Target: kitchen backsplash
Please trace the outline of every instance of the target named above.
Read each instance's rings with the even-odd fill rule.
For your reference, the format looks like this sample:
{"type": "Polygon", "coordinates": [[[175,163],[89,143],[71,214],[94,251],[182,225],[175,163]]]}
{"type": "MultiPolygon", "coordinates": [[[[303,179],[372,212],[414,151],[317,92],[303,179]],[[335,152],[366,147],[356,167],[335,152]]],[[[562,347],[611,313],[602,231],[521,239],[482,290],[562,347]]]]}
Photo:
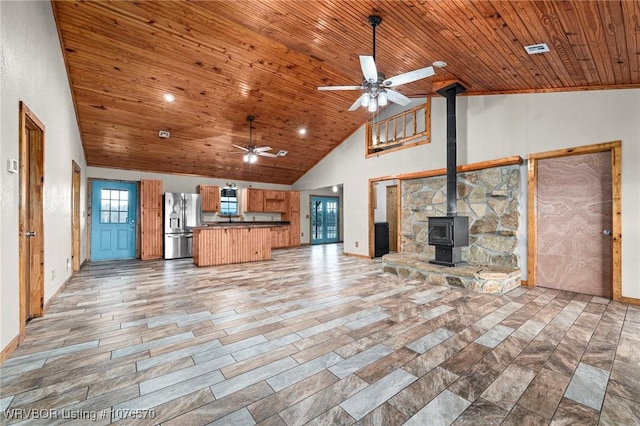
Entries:
{"type": "MultiPolygon", "coordinates": [[[[250,213],[243,214],[237,217],[232,217],[232,221],[236,222],[239,221],[251,222],[252,221],[260,222],[265,221],[281,221],[281,213],[262,213],[248,212],[250,213]]],[[[204,222],[212,222],[216,221],[221,222],[228,222],[229,218],[224,216],[220,216],[216,213],[211,213],[203,212],[204,222]]]]}

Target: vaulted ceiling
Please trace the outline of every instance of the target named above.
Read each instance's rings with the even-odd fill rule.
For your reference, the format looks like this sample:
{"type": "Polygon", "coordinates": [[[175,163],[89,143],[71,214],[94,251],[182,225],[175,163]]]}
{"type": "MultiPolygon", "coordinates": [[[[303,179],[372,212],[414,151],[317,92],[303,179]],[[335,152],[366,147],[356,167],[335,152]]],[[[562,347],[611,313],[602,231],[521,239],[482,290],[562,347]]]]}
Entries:
{"type": "Polygon", "coordinates": [[[358,56],[372,52],[372,32],[366,17],[375,13],[384,20],[377,30],[376,65],[387,77],[427,66],[438,59],[448,63],[432,77],[398,87],[398,91],[410,97],[431,95],[433,82],[458,78],[467,83],[469,94],[485,94],[640,87],[640,1],[370,1],[237,1],[52,2],[68,71],[88,165],[291,185],[372,116],[366,110],[346,111],[360,94],[353,91],[318,92],[317,86],[361,84],[362,76],[358,56]],[[255,165],[243,163],[242,152],[232,146],[249,143],[248,115],[255,115],[253,144],[289,152],[285,157],[272,158],[260,157],[255,165]],[[551,48],[548,54],[528,55],[523,46],[545,42],[551,48]],[[164,93],[174,94],[175,103],[164,102],[164,93]],[[159,138],[159,129],[171,132],[170,139],[159,138]],[[297,132],[306,127],[306,136],[297,132]]]}

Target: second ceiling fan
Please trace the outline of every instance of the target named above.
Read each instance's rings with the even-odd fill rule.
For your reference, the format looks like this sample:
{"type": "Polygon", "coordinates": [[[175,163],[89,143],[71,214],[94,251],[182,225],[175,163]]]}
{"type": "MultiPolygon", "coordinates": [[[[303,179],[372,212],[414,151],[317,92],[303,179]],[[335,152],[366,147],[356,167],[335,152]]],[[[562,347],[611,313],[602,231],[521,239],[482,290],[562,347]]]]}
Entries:
{"type": "MultiPolygon", "coordinates": [[[[376,40],[376,28],[382,21],[381,16],[369,16],[368,20],[373,29],[373,55],[359,55],[360,63],[363,75],[363,81],[361,86],[328,86],[318,87],[318,90],[359,90],[363,91],[362,95],[355,101],[349,109],[349,111],[353,111],[360,107],[367,107],[370,112],[375,112],[379,107],[384,106],[390,101],[404,106],[410,102],[410,98],[390,88],[435,75],[434,67],[431,66],[415,70],[389,78],[385,78],[384,74],[378,71],[375,62],[376,40]]],[[[439,61],[432,65],[440,67],[446,66],[446,63],[439,61]]]]}

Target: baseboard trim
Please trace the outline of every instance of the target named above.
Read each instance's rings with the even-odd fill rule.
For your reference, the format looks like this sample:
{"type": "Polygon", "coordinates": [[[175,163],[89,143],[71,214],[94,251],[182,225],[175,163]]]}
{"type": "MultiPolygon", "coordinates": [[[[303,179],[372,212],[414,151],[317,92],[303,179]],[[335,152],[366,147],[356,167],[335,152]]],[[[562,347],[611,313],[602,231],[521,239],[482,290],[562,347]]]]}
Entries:
{"type": "Polygon", "coordinates": [[[0,363],[4,362],[7,358],[9,358],[13,352],[17,349],[18,345],[23,341],[25,333],[20,333],[22,334],[17,335],[6,347],[2,349],[2,352],[0,352],[0,363]]]}
{"type": "Polygon", "coordinates": [[[354,257],[364,259],[370,259],[370,257],[365,255],[357,254],[353,253],[343,252],[343,255],[351,257],[354,257]]]}
{"type": "Polygon", "coordinates": [[[629,297],[624,297],[623,295],[620,299],[620,303],[621,302],[633,305],[640,305],[640,299],[633,298],[629,297]]]}
{"type": "Polygon", "coordinates": [[[73,276],[74,275],[70,275],[67,279],[53,295],[48,300],[45,304],[43,312],[43,316],[46,313],[49,308],[51,304],[59,295],[66,287],[66,286],[70,281],[73,276]]]}

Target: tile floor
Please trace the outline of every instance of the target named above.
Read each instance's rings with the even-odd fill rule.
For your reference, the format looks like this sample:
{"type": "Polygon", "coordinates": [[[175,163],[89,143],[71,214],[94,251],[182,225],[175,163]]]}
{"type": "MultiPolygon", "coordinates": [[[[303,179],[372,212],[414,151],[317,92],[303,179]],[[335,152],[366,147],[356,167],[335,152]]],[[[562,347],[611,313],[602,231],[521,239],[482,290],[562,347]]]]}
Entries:
{"type": "Polygon", "coordinates": [[[435,286],[382,273],[380,262],[343,256],[341,244],[274,251],[273,261],[211,268],[195,268],[190,260],[101,262],[85,265],[53,303],[44,317],[29,322],[24,342],[0,368],[0,407],[5,424],[104,424],[253,425],[548,425],[640,425],[640,307],[611,302],[597,297],[541,288],[518,288],[503,296],[473,294],[453,288],[435,286]]]}

